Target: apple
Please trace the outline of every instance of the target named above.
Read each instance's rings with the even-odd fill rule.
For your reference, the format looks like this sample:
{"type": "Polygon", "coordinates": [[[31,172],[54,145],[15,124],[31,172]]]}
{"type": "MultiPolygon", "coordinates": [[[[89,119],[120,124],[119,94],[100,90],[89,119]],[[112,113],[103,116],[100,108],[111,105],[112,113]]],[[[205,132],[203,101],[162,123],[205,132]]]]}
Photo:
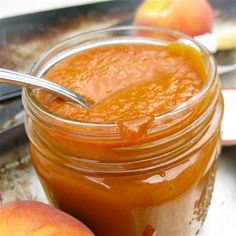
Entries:
{"type": "Polygon", "coordinates": [[[30,201],[16,201],[4,204],[0,206],[0,235],[3,236],[57,236],[94,236],[94,234],[82,223],[76,219],[69,215],[57,209],[51,207],[43,203],[35,201],[30,201]]]}
{"type": "Polygon", "coordinates": [[[139,25],[159,27],[167,28],[184,33],[191,36],[195,36],[200,35],[211,32],[213,27],[213,11],[211,6],[207,0],[145,0],[139,7],[136,12],[134,22],[135,25],[139,25]]]}

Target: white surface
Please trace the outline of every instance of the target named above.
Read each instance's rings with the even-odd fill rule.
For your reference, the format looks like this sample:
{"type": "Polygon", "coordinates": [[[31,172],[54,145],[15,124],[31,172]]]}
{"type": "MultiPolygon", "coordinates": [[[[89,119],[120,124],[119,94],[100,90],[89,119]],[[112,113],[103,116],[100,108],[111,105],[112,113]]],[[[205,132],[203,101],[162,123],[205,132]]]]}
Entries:
{"type": "Polygon", "coordinates": [[[223,95],[225,107],[224,110],[224,115],[222,125],[222,134],[223,144],[236,144],[236,124],[235,126],[236,120],[236,89],[223,89],[223,95]]]}
{"type": "Polygon", "coordinates": [[[45,11],[50,10],[57,9],[74,6],[87,4],[92,3],[110,1],[112,0],[0,0],[0,19],[3,18],[9,17],[26,14],[45,11]]]}

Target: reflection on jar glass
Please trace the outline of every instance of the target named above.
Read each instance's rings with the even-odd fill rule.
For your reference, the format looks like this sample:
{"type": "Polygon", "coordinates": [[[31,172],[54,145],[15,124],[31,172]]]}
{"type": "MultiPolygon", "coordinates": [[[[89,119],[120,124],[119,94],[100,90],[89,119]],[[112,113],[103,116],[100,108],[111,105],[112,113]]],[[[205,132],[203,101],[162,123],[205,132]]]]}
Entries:
{"type": "MultiPolygon", "coordinates": [[[[223,111],[223,103],[219,79],[216,74],[216,66],[213,57],[203,48],[190,38],[181,34],[167,30],[141,27],[123,27],[98,31],[75,37],[62,43],[45,54],[34,66],[31,71],[33,75],[47,77],[53,72],[56,77],[62,68],[67,69],[65,62],[75,55],[81,54],[82,59],[89,56],[87,52],[96,54],[101,48],[113,48],[119,45],[116,50],[124,51],[125,45],[130,45],[136,50],[143,50],[147,44],[149,48],[173,44],[182,55],[188,56],[189,61],[186,66],[192,63],[194,70],[200,70],[199,54],[203,62],[206,79],[203,85],[191,98],[178,104],[171,109],[151,117],[138,117],[131,120],[120,120],[112,121],[112,115],[105,117],[102,122],[92,122],[88,116],[86,121],[77,120],[73,117],[66,117],[62,116],[65,103],[61,100],[56,111],[42,105],[42,94],[26,88],[23,93],[23,101],[27,113],[26,120],[26,128],[31,144],[30,148],[32,161],[49,200],[53,205],[74,216],[86,224],[97,235],[155,235],[159,236],[174,235],[195,235],[203,222],[209,206],[213,189],[218,157],[220,150],[220,128],[223,111]],[[196,57],[184,52],[191,47],[197,52],[196,57]],[[187,45],[179,50],[180,44],[187,45]]],[[[111,86],[116,83],[116,71],[110,76],[111,86]]],[[[143,104],[143,110],[149,108],[148,97],[143,104]]],[[[99,95],[99,88],[95,87],[92,95],[99,95]]],[[[121,59],[129,65],[129,55],[121,59]]],[[[125,116],[126,112],[113,111],[120,116],[125,116]]],[[[86,66],[86,70],[95,70],[97,65],[93,67],[86,66]]],[[[152,69],[150,64],[150,71],[144,74],[144,81],[152,69]]],[[[133,97],[136,93],[130,93],[130,101],[133,97]]],[[[101,109],[111,109],[104,105],[101,109]]],[[[163,100],[168,99],[164,92],[163,100]]],[[[121,80],[118,87],[125,81],[121,80]]],[[[162,63],[161,71],[165,69],[162,63]]],[[[87,83],[88,90],[92,88],[87,83]]],[[[181,84],[177,83],[177,90],[181,84]]],[[[134,114],[130,109],[130,116],[134,114]]],[[[190,88],[190,84],[184,86],[190,88]]]]}

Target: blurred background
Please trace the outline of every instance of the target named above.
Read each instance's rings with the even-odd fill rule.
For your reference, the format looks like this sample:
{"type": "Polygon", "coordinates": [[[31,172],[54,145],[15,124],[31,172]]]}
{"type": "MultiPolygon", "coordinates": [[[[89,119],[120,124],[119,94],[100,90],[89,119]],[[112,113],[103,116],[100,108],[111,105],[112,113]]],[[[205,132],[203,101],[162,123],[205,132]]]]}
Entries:
{"type": "MultiPolygon", "coordinates": [[[[0,0],[0,67],[28,73],[32,65],[36,61],[40,54],[59,42],[75,35],[97,29],[120,25],[129,25],[133,23],[135,13],[142,0],[115,0],[111,1],[97,0],[52,0],[48,1],[44,0],[20,0],[0,0]]],[[[44,194],[32,168],[28,153],[28,142],[24,128],[24,114],[21,99],[21,88],[0,83],[0,203],[6,202],[17,199],[33,199],[47,202],[44,194]]],[[[199,235],[236,235],[235,221],[236,217],[236,128],[236,98],[235,94],[236,82],[236,70],[227,70],[220,76],[223,88],[231,90],[231,95],[227,95],[226,113],[228,117],[227,126],[231,133],[229,134],[231,142],[225,142],[222,151],[213,199],[208,215],[199,235]]],[[[213,33],[236,27],[236,0],[210,0],[214,13],[213,33]]],[[[214,54],[219,66],[236,65],[236,49],[220,50],[214,54]]]]}

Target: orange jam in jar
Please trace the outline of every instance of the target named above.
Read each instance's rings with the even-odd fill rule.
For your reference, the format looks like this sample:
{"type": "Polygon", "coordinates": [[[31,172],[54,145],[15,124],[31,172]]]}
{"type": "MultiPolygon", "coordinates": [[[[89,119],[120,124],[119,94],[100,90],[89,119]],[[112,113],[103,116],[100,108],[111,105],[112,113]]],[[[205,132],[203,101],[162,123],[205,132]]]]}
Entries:
{"type": "Polygon", "coordinates": [[[123,27],[98,31],[75,37],[60,44],[44,55],[32,69],[32,74],[65,86],[79,93],[93,105],[87,109],[43,91],[24,90],[23,95],[24,106],[27,112],[26,121],[26,129],[31,143],[30,147],[32,161],[49,200],[53,205],[74,216],[83,222],[97,235],[139,235],[143,236],[152,235],[162,236],[171,235],[196,235],[206,215],[211,198],[215,176],[217,159],[220,149],[220,128],[223,112],[223,104],[219,79],[216,74],[216,66],[212,55],[193,40],[177,32],[151,28],[123,27]]]}

